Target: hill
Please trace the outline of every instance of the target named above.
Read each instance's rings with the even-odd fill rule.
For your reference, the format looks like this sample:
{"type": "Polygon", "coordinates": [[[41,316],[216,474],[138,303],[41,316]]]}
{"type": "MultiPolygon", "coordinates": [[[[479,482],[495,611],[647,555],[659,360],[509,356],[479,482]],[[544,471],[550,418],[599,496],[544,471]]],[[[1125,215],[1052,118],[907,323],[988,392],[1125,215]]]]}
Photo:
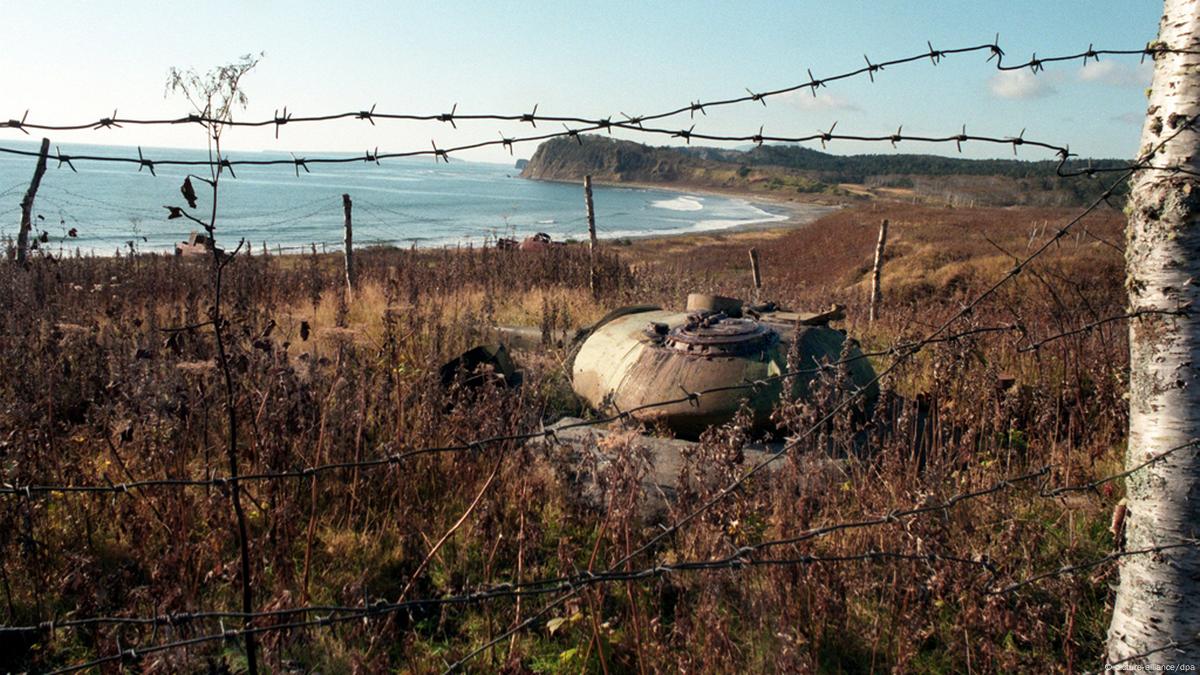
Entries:
{"type": "MultiPolygon", "coordinates": [[[[541,180],[577,181],[590,174],[597,182],[655,184],[697,189],[709,188],[773,194],[790,199],[824,201],[876,197],[909,199],[953,205],[1010,206],[1072,206],[1088,200],[1095,190],[1088,180],[1056,176],[1057,161],[977,160],[918,154],[835,155],[798,146],[766,145],[743,151],[705,147],[656,147],[595,135],[582,135],[579,139],[555,138],[541,144],[522,172],[522,177],[541,180]]],[[[1101,160],[1092,164],[1099,167],[1125,164],[1123,160],[1101,160]]]]}

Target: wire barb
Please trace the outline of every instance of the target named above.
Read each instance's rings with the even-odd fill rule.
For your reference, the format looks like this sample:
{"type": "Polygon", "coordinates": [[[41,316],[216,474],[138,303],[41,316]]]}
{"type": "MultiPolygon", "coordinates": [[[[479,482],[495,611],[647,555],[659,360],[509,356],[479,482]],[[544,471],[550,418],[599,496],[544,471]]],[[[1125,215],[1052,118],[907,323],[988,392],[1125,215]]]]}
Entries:
{"type": "Polygon", "coordinates": [[[537,116],[538,104],[535,103],[531,112],[521,116],[521,122],[528,122],[533,128],[537,128],[536,122],[537,116]]]}
{"type": "Polygon", "coordinates": [[[450,112],[441,114],[437,116],[437,120],[443,122],[447,122],[451,124],[452,128],[457,129],[457,126],[454,119],[457,108],[457,103],[454,103],[450,112]]]}
{"type": "Polygon", "coordinates": [[[27,109],[20,120],[10,119],[6,124],[6,126],[17,129],[30,136],[29,131],[24,128],[24,126],[28,116],[29,110],[27,109]]]}
{"type": "Polygon", "coordinates": [[[1025,131],[1024,127],[1017,136],[1010,139],[1012,144],[1013,154],[1015,158],[1017,155],[1017,147],[1025,142],[1023,138],[1025,131]]]}
{"type": "Polygon", "coordinates": [[[935,49],[931,43],[931,41],[927,41],[927,45],[929,49],[928,56],[933,66],[937,66],[944,55],[943,53],[935,49]]]}
{"type": "Polygon", "coordinates": [[[357,113],[356,117],[361,120],[365,120],[369,122],[373,127],[375,124],[373,117],[376,108],[376,104],[372,104],[371,108],[368,110],[361,111],[357,113]]]}
{"type": "Polygon", "coordinates": [[[62,153],[58,145],[55,146],[56,158],[58,161],[58,169],[61,169],[64,163],[75,173],[79,173],[71,161],[71,157],[62,153]]]}
{"type": "Polygon", "coordinates": [[[276,140],[278,140],[280,127],[289,122],[292,116],[287,110],[287,106],[284,106],[282,116],[280,115],[277,109],[273,114],[275,128],[274,132],[276,140]]]}
{"type": "Polygon", "coordinates": [[[751,101],[760,102],[766,108],[765,94],[756,93],[747,88],[746,89],[751,101]]]}
{"type": "Polygon", "coordinates": [[[448,151],[438,148],[435,141],[431,138],[431,143],[433,150],[435,164],[440,160],[448,164],[449,162],[448,151]]]}
{"type": "Polygon", "coordinates": [[[1001,64],[1003,57],[1005,53],[1001,48],[999,44],[999,34],[997,33],[992,44],[987,45],[991,52],[986,61],[990,62],[994,57],[997,61],[997,67],[1001,64]]]}
{"type": "Polygon", "coordinates": [[[812,97],[816,98],[818,87],[827,87],[824,81],[816,79],[813,74],[811,69],[806,69],[809,77],[809,82],[806,86],[811,88],[812,97]]]}
{"type": "Polygon", "coordinates": [[[142,149],[139,145],[137,148],[139,163],[138,172],[140,173],[143,168],[148,168],[151,175],[156,176],[154,165],[154,162],[145,158],[142,151],[142,149]]]}
{"type": "Polygon", "coordinates": [[[293,153],[288,153],[291,155],[295,170],[296,177],[298,178],[300,170],[302,167],[306,173],[311,173],[308,167],[305,159],[296,157],[293,153]]]}
{"type": "Polygon", "coordinates": [[[92,128],[98,130],[104,128],[122,128],[121,124],[116,121],[117,117],[117,110],[114,109],[112,116],[103,118],[92,128]]]}
{"type": "Polygon", "coordinates": [[[883,69],[881,65],[876,64],[872,64],[872,63],[866,54],[864,54],[863,57],[867,64],[867,72],[871,83],[874,83],[874,73],[883,69]]]}

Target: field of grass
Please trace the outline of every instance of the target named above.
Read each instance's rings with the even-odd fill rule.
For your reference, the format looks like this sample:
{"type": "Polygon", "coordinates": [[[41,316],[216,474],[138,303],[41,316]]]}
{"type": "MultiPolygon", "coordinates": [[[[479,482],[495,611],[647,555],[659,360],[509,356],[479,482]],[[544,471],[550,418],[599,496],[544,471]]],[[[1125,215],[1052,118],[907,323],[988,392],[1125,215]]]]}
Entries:
{"type": "MultiPolygon", "coordinates": [[[[277,472],[325,463],[350,462],[538,429],[564,415],[586,415],[569,391],[563,344],[515,354],[526,373],[522,388],[442,386],[437,368],[502,324],[539,325],[547,335],[588,324],[617,306],[650,302],[681,309],[688,291],[753,297],[746,249],[757,247],[766,273],[761,297],[801,310],[846,305],[845,329],[871,352],[921,337],[1004,274],[1075,214],[1069,209],[964,209],[876,203],[843,210],[799,230],[711,234],[603,247],[597,299],[588,290],[588,253],[579,245],[534,254],[490,249],[361,251],[359,288],[347,303],[336,256],[239,256],[226,268],[223,329],[234,378],[242,473],[277,472]],[[880,219],[891,221],[881,319],[867,323],[866,288],[880,219]]],[[[589,587],[465,665],[476,672],[1008,672],[1026,668],[1099,666],[1115,568],[1111,563],[999,593],[995,590],[1059,567],[1098,559],[1120,548],[1107,527],[1121,484],[1049,499],[1029,480],[941,509],[871,527],[832,530],[774,551],[780,558],[837,557],[884,551],[911,555],[689,572],[589,587]]],[[[1029,349],[1039,341],[1124,312],[1121,213],[1100,210],[947,332],[970,334],[928,347],[891,372],[864,452],[853,453],[854,431],[841,416],[800,440],[782,470],[752,481],[629,566],[726,557],[744,545],[930,504],[1048,466],[1044,486],[1078,485],[1119,470],[1126,425],[1127,345],[1124,321],[1115,321],[1029,349]],[[850,455],[835,473],[806,475],[807,459],[850,455]]],[[[601,478],[608,509],[581,498],[570,466],[538,446],[503,441],[466,452],[428,453],[375,467],[244,484],[256,609],[422,599],[608,567],[662,530],[640,507],[638,435],[625,433],[607,444],[614,461],[601,478]]],[[[133,258],[37,260],[0,268],[0,484],[109,485],[150,478],[225,475],[224,391],[207,312],[213,301],[207,262],[144,256],[133,258]]],[[[238,543],[227,487],[152,487],[113,494],[0,494],[0,612],[7,627],[95,616],[143,616],[240,608],[238,543]]],[[[453,605],[418,603],[405,612],[330,626],[263,632],[258,647],[269,672],[435,672],[532,615],[555,596],[529,596],[453,605]]],[[[170,626],[94,625],[27,632],[0,631],[0,670],[41,670],[221,630],[215,619],[170,626]]],[[[668,520],[711,498],[736,476],[732,462],[747,435],[734,425],[708,433],[686,465],[705,464],[707,480],[689,480],[668,520]]],[[[242,641],[230,638],[106,665],[150,672],[233,672],[246,667],[242,641]]],[[[778,435],[789,438],[811,427],[846,394],[834,373],[805,401],[780,401],[778,435]]]]}

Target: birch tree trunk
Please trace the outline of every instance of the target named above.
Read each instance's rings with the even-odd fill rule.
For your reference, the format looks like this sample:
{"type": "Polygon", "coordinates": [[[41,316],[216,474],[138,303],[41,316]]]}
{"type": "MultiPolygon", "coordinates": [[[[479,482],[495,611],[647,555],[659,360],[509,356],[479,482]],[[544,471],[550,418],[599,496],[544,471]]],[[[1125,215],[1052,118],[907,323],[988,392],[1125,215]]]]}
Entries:
{"type": "MultiPolygon", "coordinates": [[[[1171,453],[1127,477],[1126,551],[1170,546],[1175,548],[1121,558],[1119,587],[1107,640],[1107,660],[1129,665],[1200,664],[1200,547],[1178,545],[1200,535],[1200,458],[1194,446],[1171,453]]],[[[1194,178],[1161,171],[1141,171],[1134,178],[1127,214],[1127,287],[1132,311],[1175,310],[1190,305],[1200,312],[1200,191],[1194,178]]],[[[1200,437],[1200,321],[1197,316],[1148,315],[1130,322],[1130,422],[1126,466],[1131,468],[1200,437]]],[[[1184,128],[1200,111],[1200,55],[1158,54],[1141,143],[1141,159],[1165,141],[1152,158],[1153,165],[1200,169],[1200,138],[1194,128],[1184,128]]],[[[1165,0],[1158,47],[1200,50],[1200,0],[1165,0]]]]}

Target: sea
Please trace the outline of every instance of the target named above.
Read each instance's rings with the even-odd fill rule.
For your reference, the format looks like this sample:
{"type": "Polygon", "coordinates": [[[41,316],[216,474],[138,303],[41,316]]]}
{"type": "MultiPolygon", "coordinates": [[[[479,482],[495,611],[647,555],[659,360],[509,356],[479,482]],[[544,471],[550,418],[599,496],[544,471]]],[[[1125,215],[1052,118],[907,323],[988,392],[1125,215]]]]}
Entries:
{"type": "MultiPolygon", "coordinates": [[[[258,251],[264,244],[272,251],[337,250],[343,242],[343,194],[351,195],[355,246],[381,245],[436,247],[485,244],[499,237],[523,238],[542,231],[558,241],[586,240],[588,231],[581,185],[523,179],[514,165],[469,162],[452,158],[449,163],[417,158],[309,166],[308,172],[291,164],[261,167],[236,166],[220,180],[216,233],[218,246],[230,247],[243,238],[258,251]]],[[[33,236],[44,240],[40,248],[60,254],[113,255],[120,251],[169,252],[199,226],[181,218],[168,220],[168,206],[177,206],[203,220],[209,215],[211,191],[204,182],[192,180],[199,200],[196,210],[188,208],[179,189],[188,171],[207,177],[207,167],[156,166],[154,174],[139,165],[75,160],[74,170],[51,159],[35,200],[33,236]]],[[[791,212],[779,206],[730,197],[650,189],[597,186],[593,190],[598,237],[608,239],[711,231],[785,220],[791,212]]],[[[20,219],[20,205],[35,167],[36,158],[0,153],[0,240],[15,239],[20,219]]],[[[62,154],[137,157],[138,148],[94,145],[62,145],[62,154]]],[[[146,159],[207,159],[207,150],[142,148],[146,159]]],[[[228,152],[229,159],[292,159],[288,153],[228,152]]],[[[2,146],[37,151],[37,144],[5,141],[2,146]]]]}

